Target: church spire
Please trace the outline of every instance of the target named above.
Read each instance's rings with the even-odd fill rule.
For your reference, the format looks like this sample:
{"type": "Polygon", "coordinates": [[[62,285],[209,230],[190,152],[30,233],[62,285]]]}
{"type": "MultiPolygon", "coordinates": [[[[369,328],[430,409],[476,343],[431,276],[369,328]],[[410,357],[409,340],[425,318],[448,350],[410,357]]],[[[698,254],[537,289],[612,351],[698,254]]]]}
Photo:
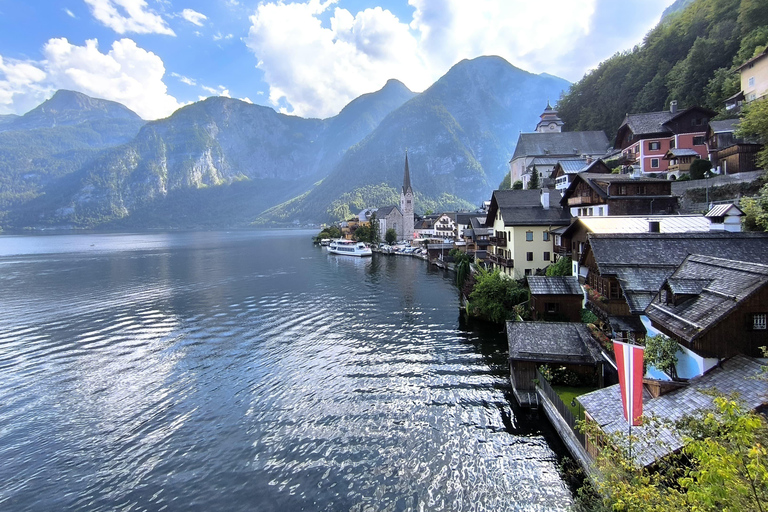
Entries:
{"type": "Polygon", "coordinates": [[[403,186],[403,194],[409,193],[413,194],[411,186],[409,169],[408,160],[407,150],[406,148],[405,163],[404,177],[403,186]]]}

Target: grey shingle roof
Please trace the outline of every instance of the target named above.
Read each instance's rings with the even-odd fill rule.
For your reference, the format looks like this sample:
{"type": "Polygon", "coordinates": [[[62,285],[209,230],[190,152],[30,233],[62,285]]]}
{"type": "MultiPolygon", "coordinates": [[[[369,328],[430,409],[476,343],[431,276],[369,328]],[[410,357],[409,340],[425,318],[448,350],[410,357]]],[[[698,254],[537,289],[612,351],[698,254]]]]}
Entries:
{"type": "Polygon", "coordinates": [[[566,174],[574,174],[580,172],[589,165],[586,158],[579,158],[577,159],[561,159],[557,162],[566,174]]]}
{"type": "Polygon", "coordinates": [[[543,208],[541,201],[541,190],[496,190],[493,194],[488,218],[491,223],[496,211],[501,211],[505,226],[528,225],[567,225],[570,220],[570,211],[560,206],[560,193],[555,190],[543,191],[549,193],[549,208],[543,208]]]}
{"type": "Polygon", "coordinates": [[[740,119],[726,119],[728,120],[710,121],[709,125],[713,133],[734,132],[740,119]]]}
{"type": "Polygon", "coordinates": [[[675,294],[693,295],[694,297],[677,305],[664,303],[658,293],[646,311],[646,315],[653,321],[669,329],[685,341],[690,342],[704,334],[737,308],[758,290],[768,285],[768,265],[699,255],[689,255],[666,282],[675,294]]]}
{"type": "Polygon", "coordinates": [[[609,142],[604,132],[600,131],[587,131],[581,132],[533,133],[520,133],[512,159],[527,156],[565,156],[572,155],[576,156],[584,154],[601,155],[609,150],[609,142]]]}
{"type": "Polygon", "coordinates": [[[528,283],[531,294],[538,295],[583,295],[583,291],[576,276],[528,276],[528,283]]]}
{"type": "Polygon", "coordinates": [[[388,206],[380,208],[379,208],[376,213],[377,214],[377,218],[381,219],[385,217],[391,213],[391,212],[396,209],[399,213],[400,210],[398,206],[388,206]]]}
{"type": "Polygon", "coordinates": [[[633,314],[642,314],[664,283],[689,254],[698,254],[768,264],[768,233],[748,233],[709,232],[697,233],[588,234],[589,244],[601,275],[608,276],[616,276],[633,314]]]}
{"type": "MultiPolygon", "coordinates": [[[[643,397],[643,414],[647,417],[654,416],[662,420],[676,421],[687,415],[692,415],[698,412],[714,409],[712,390],[722,394],[738,393],[748,408],[755,409],[766,404],[766,385],[764,381],[754,378],[760,373],[762,366],[757,360],[744,356],[735,356],[704,375],[690,380],[687,386],[655,398],[644,392],[643,397]]],[[[587,412],[606,433],[618,432],[628,433],[629,426],[623,416],[619,385],[614,385],[581,396],[577,398],[587,412]]],[[[683,446],[682,438],[680,433],[666,426],[658,426],[651,423],[646,425],[632,428],[632,435],[648,441],[633,442],[632,451],[636,462],[645,466],[683,446]]]]}
{"type": "Polygon", "coordinates": [[[601,360],[600,349],[585,324],[562,322],[507,322],[507,334],[509,349],[509,356],[511,360],[523,360],[556,363],[594,364],[601,360]]]}
{"type": "Polygon", "coordinates": [[[700,156],[699,153],[692,149],[684,148],[673,148],[668,150],[664,157],[666,159],[682,157],[687,156],[693,156],[697,157],[700,156]]]}
{"type": "Polygon", "coordinates": [[[668,128],[662,126],[674,116],[669,110],[666,111],[631,114],[627,114],[620,128],[627,125],[634,135],[642,135],[658,133],[673,133],[668,128]]]}

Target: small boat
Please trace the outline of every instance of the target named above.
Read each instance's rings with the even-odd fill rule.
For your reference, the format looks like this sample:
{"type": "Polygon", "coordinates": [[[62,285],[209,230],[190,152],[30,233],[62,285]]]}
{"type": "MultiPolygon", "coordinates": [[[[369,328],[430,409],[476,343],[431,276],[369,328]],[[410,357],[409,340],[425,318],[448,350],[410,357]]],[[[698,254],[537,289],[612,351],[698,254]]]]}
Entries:
{"type": "Polygon", "coordinates": [[[331,242],[331,239],[323,238],[325,239],[321,239],[320,242],[321,246],[329,246],[331,242]]]}
{"type": "Polygon", "coordinates": [[[368,256],[372,256],[372,250],[363,243],[351,240],[338,239],[330,242],[328,248],[329,252],[335,254],[357,256],[361,257],[368,256]]]}

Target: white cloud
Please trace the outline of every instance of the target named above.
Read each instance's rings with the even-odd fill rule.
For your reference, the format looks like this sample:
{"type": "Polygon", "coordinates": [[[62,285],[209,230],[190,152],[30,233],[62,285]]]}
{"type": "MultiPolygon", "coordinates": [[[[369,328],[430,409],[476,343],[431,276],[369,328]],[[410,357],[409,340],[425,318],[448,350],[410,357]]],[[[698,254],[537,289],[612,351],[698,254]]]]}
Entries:
{"type": "Polygon", "coordinates": [[[169,74],[175,78],[176,78],[183,83],[187,85],[194,86],[196,85],[196,81],[193,79],[179,74],[174,72],[173,72],[169,74]]]}
{"type": "Polygon", "coordinates": [[[402,23],[390,12],[379,7],[365,10],[353,15],[347,10],[336,8],[330,21],[330,28],[323,27],[319,18],[337,0],[312,0],[303,4],[264,3],[258,6],[254,15],[250,17],[252,25],[245,42],[258,59],[257,67],[263,70],[270,86],[269,101],[281,110],[299,115],[324,117],[336,114],[350,100],[364,93],[378,89],[390,78],[398,76],[411,87],[422,88],[429,84],[431,76],[419,55],[417,41],[411,33],[407,24],[402,23]]]}
{"type": "Polygon", "coordinates": [[[388,11],[378,7],[353,14],[345,9],[335,8],[328,24],[323,23],[336,0],[307,0],[303,3],[285,3],[281,0],[261,2],[250,19],[251,27],[245,42],[257,59],[257,67],[264,72],[271,104],[285,112],[322,117],[335,114],[349,101],[360,94],[377,89],[389,78],[397,78],[414,90],[422,90],[462,59],[488,55],[499,55],[518,67],[537,73],[545,72],[575,81],[587,70],[616,52],[637,44],[658,19],[661,12],[673,0],[542,0],[535,2],[522,0],[406,0],[414,10],[412,20],[400,20],[388,11]],[[616,28],[617,20],[633,20],[616,28]]]}
{"type": "Polygon", "coordinates": [[[168,93],[163,80],[165,68],[162,60],[156,55],[137,46],[133,40],[125,38],[114,42],[107,54],[99,52],[97,39],[87,40],[84,46],[71,45],[65,37],[48,40],[43,49],[45,60],[39,62],[31,61],[4,61],[0,56],[0,112],[21,114],[40,103],[58,89],[69,89],[79,91],[90,96],[120,102],[145,119],[155,119],[167,116],[182,105],[168,93]]]}
{"type": "Polygon", "coordinates": [[[234,37],[232,33],[224,35],[223,35],[219,32],[217,32],[217,33],[213,35],[213,41],[226,40],[232,39],[234,37]]]}
{"type": "Polygon", "coordinates": [[[131,32],[139,34],[146,34],[155,33],[175,36],[174,32],[160,15],[148,9],[146,0],[83,0],[90,6],[92,14],[98,21],[120,34],[131,32]]]}
{"type": "Polygon", "coordinates": [[[216,88],[205,86],[200,86],[203,90],[211,94],[211,95],[224,97],[231,98],[230,91],[225,87],[220,85],[216,88]]]}
{"type": "Polygon", "coordinates": [[[207,20],[207,16],[203,14],[188,8],[182,11],[181,16],[187,21],[198,26],[203,26],[203,21],[207,20]]]}
{"type": "Polygon", "coordinates": [[[72,18],[77,18],[75,14],[69,9],[67,8],[65,8],[63,9],[66,14],[72,18]]]}

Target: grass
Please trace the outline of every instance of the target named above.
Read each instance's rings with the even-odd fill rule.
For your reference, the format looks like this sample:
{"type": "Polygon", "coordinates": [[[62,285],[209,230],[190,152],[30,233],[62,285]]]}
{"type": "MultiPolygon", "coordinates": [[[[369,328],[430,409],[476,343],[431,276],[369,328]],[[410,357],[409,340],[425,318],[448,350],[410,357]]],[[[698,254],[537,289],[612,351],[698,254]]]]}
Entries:
{"type": "Polygon", "coordinates": [[[588,393],[597,389],[596,387],[577,387],[557,385],[552,387],[564,403],[571,411],[576,419],[583,419],[583,409],[574,399],[579,396],[588,393]],[[570,405],[574,402],[575,406],[570,405]]]}

